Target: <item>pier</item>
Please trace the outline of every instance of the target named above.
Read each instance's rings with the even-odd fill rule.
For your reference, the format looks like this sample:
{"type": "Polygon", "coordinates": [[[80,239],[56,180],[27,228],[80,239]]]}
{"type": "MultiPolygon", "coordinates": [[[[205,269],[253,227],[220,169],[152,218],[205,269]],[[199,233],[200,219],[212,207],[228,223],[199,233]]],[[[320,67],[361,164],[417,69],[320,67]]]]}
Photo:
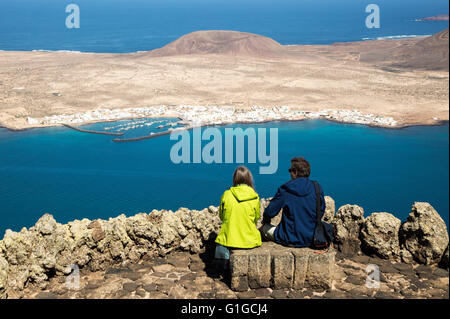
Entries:
{"type": "Polygon", "coordinates": [[[124,133],[120,133],[106,132],[100,131],[86,130],[75,127],[68,124],[61,124],[64,126],[77,131],[85,133],[97,134],[115,136],[120,136],[124,135],[124,133]]]}
{"type": "Polygon", "coordinates": [[[120,138],[113,139],[113,142],[130,142],[143,140],[153,138],[170,134],[175,131],[185,130],[189,130],[194,128],[191,126],[186,126],[188,127],[183,127],[172,129],[170,129],[166,131],[156,133],[152,133],[149,135],[144,136],[140,137],[123,139],[118,139],[120,138]]]}
{"type": "Polygon", "coordinates": [[[148,135],[140,137],[123,139],[118,139],[120,138],[113,139],[113,142],[127,142],[138,141],[152,138],[170,134],[173,131],[169,130],[167,131],[155,133],[148,135]]]}

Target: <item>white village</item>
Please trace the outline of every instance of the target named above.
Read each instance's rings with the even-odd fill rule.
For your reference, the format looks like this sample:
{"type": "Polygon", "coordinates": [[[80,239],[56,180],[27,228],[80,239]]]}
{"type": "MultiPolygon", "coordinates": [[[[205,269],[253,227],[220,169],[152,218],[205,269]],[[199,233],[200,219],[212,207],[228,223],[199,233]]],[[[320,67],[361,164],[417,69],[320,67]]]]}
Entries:
{"type": "Polygon", "coordinates": [[[28,117],[27,121],[29,125],[43,126],[52,126],[66,124],[75,125],[79,125],[98,122],[104,122],[128,119],[171,117],[180,118],[179,124],[183,124],[190,127],[195,126],[225,125],[235,123],[258,123],[274,121],[297,121],[309,119],[324,119],[338,122],[368,125],[386,127],[394,127],[398,126],[398,122],[391,117],[385,117],[372,114],[364,114],[357,110],[332,110],[326,109],[318,112],[314,111],[297,110],[289,106],[284,106],[269,108],[254,106],[248,109],[239,109],[233,106],[193,106],[189,105],[171,106],[161,106],[153,106],[137,108],[109,109],[99,109],[82,113],[56,115],[48,116],[41,118],[34,118],[28,117]]]}

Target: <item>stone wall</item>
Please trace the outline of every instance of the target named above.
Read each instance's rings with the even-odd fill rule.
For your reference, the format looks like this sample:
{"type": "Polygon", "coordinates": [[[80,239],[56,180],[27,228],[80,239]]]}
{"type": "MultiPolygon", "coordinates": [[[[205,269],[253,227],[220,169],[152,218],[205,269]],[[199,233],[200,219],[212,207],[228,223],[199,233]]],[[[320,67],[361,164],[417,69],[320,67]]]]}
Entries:
{"type": "Polygon", "coordinates": [[[448,255],[449,237],[446,225],[442,218],[429,203],[415,202],[406,221],[402,223],[399,219],[388,213],[373,213],[365,219],[363,208],[356,205],[345,205],[339,208],[334,217],[330,219],[335,231],[335,246],[342,254],[353,255],[360,253],[398,262],[432,265],[438,264],[448,270],[448,255]]]}
{"type": "MultiPolygon", "coordinates": [[[[148,214],[142,213],[128,218],[124,215],[106,220],[76,220],[64,225],[56,222],[52,216],[47,214],[40,218],[35,226],[28,229],[24,228],[19,232],[7,230],[4,237],[0,242],[0,298],[5,298],[9,290],[21,290],[30,284],[45,288],[50,277],[57,275],[66,275],[71,273],[73,264],[90,271],[104,270],[110,265],[135,263],[144,258],[158,255],[163,256],[173,251],[180,250],[196,254],[202,251],[206,242],[214,240],[220,228],[221,223],[218,214],[218,208],[213,206],[200,211],[181,208],[177,211],[155,210],[148,214]]],[[[387,259],[411,263],[436,264],[448,270],[448,235],[445,223],[429,203],[414,203],[411,213],[406,222],[402,223],[392,215],[385,213],[375,213],[364,219],[364,209],[355,205],[344,205],[335,213],[334,200],[326,195],[326,212],[323,219],[333,224],[336,233],[335,248],[343,253],[351,255],[361,252],[387,259]]],[[[276,224],[282,219],[280,214],[271,221],[276,224]]],[[[262,199],[262,210],[268,205],[269,201],[262,199]]]]}
{"type": "Polygon", "coordinates": [[[128,218],[124,215],[107,220],[76,220],[64,225],[57,223],[51,215],[47,214],[40,218],[34,227],[29,229],[23,228],[19,233],[7,230],[3,239],[0,243],[0,297],[5,298],[9,289],[22,290],[26,285],[33,284],[45,288],[48,282],[49,277],[56,275],[66,275],[71,273],[73,269],[71,264],[92,271],[105,270],[109,265],[134,263],[145,257],[150,257],[158,255],[163,256],[175,250],[187,251],[193,253],[201,252],[205,242],[214,238],[220,229],[220,221],[217,207],[211,207],[202,211],[190,210],[181,207],[177,212],[167,211],[153,211],[149,214],[142,213],[128,218]]]}
{"type": "Polygon", "coordinates": [[[244,249],[240,250],[233,250],[230,257],[231,279],[231,289],[238,291],[247,291],[248,289],[267,288],[280,289],[289,288],[296,289],[309,288],[326,290],[331,288],[334,275],[335,255],[335,251],[331,249],[327,251],[319,252],[313,250],[309,248],[295,248],[281,247],[280,245],[270,242],[264,242],[261,247],[249,250],[244,249]]]}

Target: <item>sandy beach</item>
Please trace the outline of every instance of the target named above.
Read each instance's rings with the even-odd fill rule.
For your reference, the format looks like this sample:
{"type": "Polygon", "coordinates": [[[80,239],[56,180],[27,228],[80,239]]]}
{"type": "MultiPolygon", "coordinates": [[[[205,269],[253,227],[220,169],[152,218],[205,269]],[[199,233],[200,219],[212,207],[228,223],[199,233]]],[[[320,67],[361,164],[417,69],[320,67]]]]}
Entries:
{"type": "MultiPolygon", "coordinates": [[[[233,46],[222,45],[209,52],[173,45],[154,51],[124,54],[79,53],[75,52],[22,52],[0,51],[0,126],[16,129],[57,125],[65,121],[45,122],[44,118],[79,115],[76,124],[106,120],[151,116],[179,116],[181,112],[172,112],[182,106],[200,107],[207,123],[209,114],[215,124],[220,118],[220,114],[232,106],[234,111],[223,122],[238,122],[261,113],[260,120],[289,120],[309,114],[342,114],[328,119],[352,123],[354,115],[382,119],[362,124],[396,127],[424,124],[438,124],[449,119],[449,82],[447,46],[447,67],[442,68],[442,57],[437,67],[424,68],[420,65],[410,65],[401,59],[423,44],[423,37],[410,39],[366,41],[328,45],[278,46],[269,42],[247,41],[243,51],[239,39],[233,39],[233,46]],[[135,116],[119,110],[132,109],[145,109],[147,113],[135,116]],[[102,117],[101,113],[116,112],[116,118],[102,117]],[[97,118],[91,116],[94,111],[100,112],[97,118]],[[92,114],[85,121],[82,114],[92,114]],[[257,47],[264,44],[264,51],[257,47]]],[[[193,109],[191,116],[201,112],[193,109]]]]}

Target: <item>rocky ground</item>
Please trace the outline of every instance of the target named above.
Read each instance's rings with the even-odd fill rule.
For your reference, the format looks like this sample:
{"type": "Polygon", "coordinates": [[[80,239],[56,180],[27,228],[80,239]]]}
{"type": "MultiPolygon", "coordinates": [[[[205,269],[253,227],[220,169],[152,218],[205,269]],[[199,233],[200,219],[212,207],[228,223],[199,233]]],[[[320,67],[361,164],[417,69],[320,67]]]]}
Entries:
{"type": "Polygon", "coordinates": [[[213,249],[207,249],[201,254],[192,254],[185,252],[174,252],[164,257],[160,257],[145,259],[138,263],[122,266],[112,267],[102,271],[93,272],[81,270],[80,279],[80,289],[68,289],[65,283],[67,278],[63,276],[57,276],[50,279],[47,287],[43,290],[37,287],[29,286],[18,295],[8,297],[13,298],[57,298],[70,299],[77,298],[150,299],[182,298],[197,299],[269,298],[280,299],[286,298],[297,299],[351,299],[364,298],[387,299],[449,299],[449,271],[433,266],[415,265],[400,263],[393,263],[382,259],[369,257],[364,255],[350,257],[346,257],[339,253],[336,257],[336,271],[332,289],[328,291],[316,291],[306,288],[302,290],[275,290],[268,288],[255,289],[244,292],[235,292],[230,289],[229,279],[220,275],[216,270],[213,261],[213,249]],[[379,289],[366,287],[366,267],[370,264],[377,264],[380,270],[380,285],[379,289]]]}

